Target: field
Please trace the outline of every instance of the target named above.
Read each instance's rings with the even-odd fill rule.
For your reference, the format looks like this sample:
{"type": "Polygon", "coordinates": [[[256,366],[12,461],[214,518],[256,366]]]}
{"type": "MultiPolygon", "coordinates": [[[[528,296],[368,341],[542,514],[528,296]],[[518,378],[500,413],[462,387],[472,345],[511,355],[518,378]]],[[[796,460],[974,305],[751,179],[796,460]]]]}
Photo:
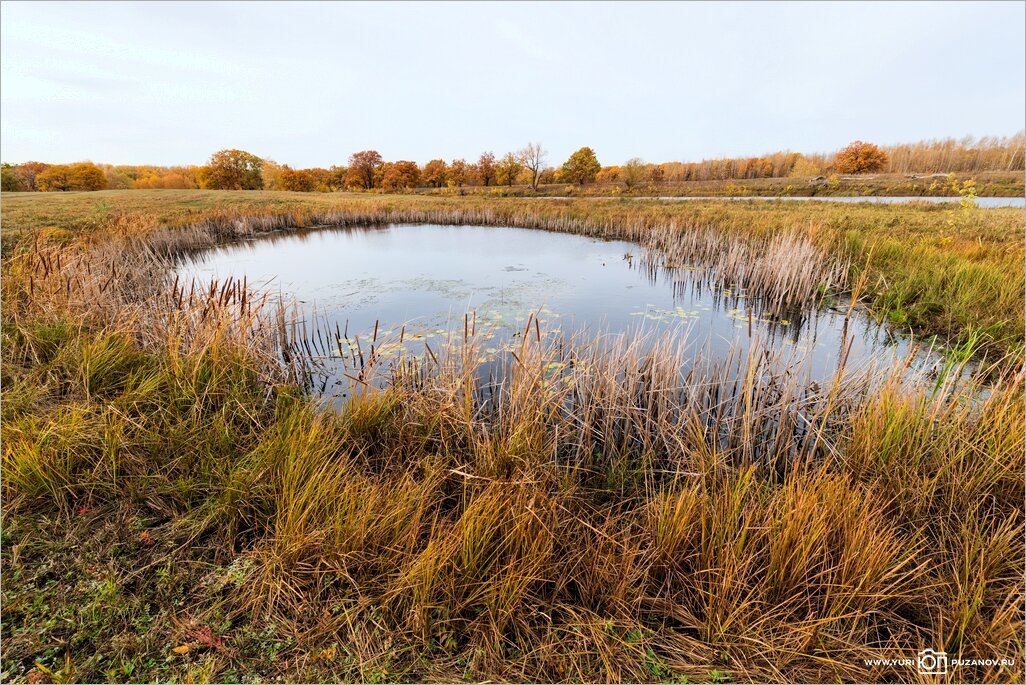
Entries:
{"type": "MultiPolygon", "coordinates": [[[[643,181],[626,190],[622,183],[592,183],[581,185],[558,183],[540,186],[536,193],[527,186],[506,186],[429,189],[420,189],[415,192],[426,194],[476,194],[494,196],[613,196],[643,197],[647,196],[678,197],[758,196],[883,197],[949,197],[959,195],[946,174],[912,174],[879,173],[854,176],[824,176],[670,182],[643,181]]],[[[1022,197],[1024,190],[1023,174],[1019,171],[983,171],[955,174],[954,180],[961,184],[970,179],[974,180],[980,197],[1022,197]]]]}
{"type": "Polygon", "coordinates": [[[937,648],[953,657],[1015,659],[1013,664],[953,666],[949,681],[1022,682],[1023,668],[1024,281],[1023,211],[969,207],[539,199],[206,191],[106,191],[91,193],[4,194],[2,204],[3,680],[8,681],[357,681],[934,682],[911,666],[872,663],[937,648]],[[877,382],[840,373],[828,387],[808,387],[762,369],[757,355],[735,359],[737,384],[722,365],[682,384],[676,372],[682,351],[669,339],[647,353],[629,343],[604,349],[579,339],[567,353],[540,330],[524,336],[498,403],[482,403],[467,334],[447,353],[395,370],[384,387],[356,382],[355,398],[340,410],[324,409],[302,389],[285,314],[235,282],[192,292],[167,278],[171,262],[185,252],[270,231],[322,225],[389,222],[509,225],[632,240],[671,262],[700,256],[779,302],[857,307],[945,351],[946,364],[932,383],[909,384],[900,370],[877,382]],[[981,370],[960,382],[956,371],[971,359],[981,370]],[[575,362],[551,374],[556,354],[575,362]]]}

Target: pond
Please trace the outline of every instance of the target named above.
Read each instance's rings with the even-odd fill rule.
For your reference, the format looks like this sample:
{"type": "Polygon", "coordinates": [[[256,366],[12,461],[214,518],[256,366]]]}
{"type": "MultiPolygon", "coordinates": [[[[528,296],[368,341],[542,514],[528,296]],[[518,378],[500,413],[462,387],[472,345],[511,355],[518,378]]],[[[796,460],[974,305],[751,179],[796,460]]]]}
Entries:
{"type": "MultiPolygon", "coordinates": [[[[461,337],[466,323],[483,339],[481,354],[497,356],[516,343],[529,321],[537,320],[539,331],[564,337],[594,338],[618,333],[655,340],[664,335],[687,344],[688,355],[711,359],[746,352],[754,343],[765,346],[816,381],[831,378],[847,345],[846,368],[864,368],[873,363],[888,365],[907,353],[910,345],[856,311],[846,324],[846,304],[780,317],[767,316],[743,290],[715,285],[715,276],[697,264],[669,271],[649,264],[636,244],[531,229],[432,225],[390,225],[379,227],[311,230],[274,234],[197,253],[179,266],[179,275],[207,283],[213,278],[245,277],[250,287],[291,297],[324,329],[348,341],[331,352],[343,362],[357,359],[357,345],[364,355],[373,339],[377,355],[423,353],[425,343],[436,350],[451,336],[461,337]]],[[[330,385],[346,386],[342,373],[338,373],[330,385]]]]}

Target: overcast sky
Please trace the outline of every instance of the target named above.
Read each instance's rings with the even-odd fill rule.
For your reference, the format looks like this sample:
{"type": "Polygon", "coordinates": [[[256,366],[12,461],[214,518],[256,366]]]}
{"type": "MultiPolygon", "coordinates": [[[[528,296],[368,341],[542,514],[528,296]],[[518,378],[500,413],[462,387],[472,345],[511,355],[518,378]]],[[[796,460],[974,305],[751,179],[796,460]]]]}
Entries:
{"type": "Polygon", "coordinates": [[[556,165],[581,145],[593,146],[604,165],[637,156],[649,161],[692,160],[781,150],[832,151],[857,138],[885,144],[928,138],[1015,134],[1026,119],[1026,3],[640,3],[395,3],[77,3],[4,2],[0,8],[0,154],[5,161],[201,164],[215,150],[231,146],[298,167],[343,164],[352,151],[375,148],[387,159],[477,158],[484,149],[500,154],[540,140],[556,165]]]}

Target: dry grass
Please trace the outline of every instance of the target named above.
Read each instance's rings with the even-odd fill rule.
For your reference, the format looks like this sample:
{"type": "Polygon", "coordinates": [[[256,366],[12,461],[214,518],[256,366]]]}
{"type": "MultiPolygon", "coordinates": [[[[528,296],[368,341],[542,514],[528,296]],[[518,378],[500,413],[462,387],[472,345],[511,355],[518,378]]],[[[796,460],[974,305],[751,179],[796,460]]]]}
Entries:
{"type": "Polygon", "coordinates": [[[125,680],[180,679],[610,681],[920,682],[914,667],[865,665],[864,659],[910,657],[925,646],[966,657],[1014,657],[1013,667],[960,667],[947,676],[953,681],[1017,682],[1023,680],[1023,534],[1024,406],[1021,358],[1004,359],[991,386],[909,381],[900,367],[882,379],[844,371],[825,387],[809,386],[756,353],[680,374],[684,352],[676,342],[641,345],[637,340],[552,344],[537,326],[490,383],[477,371],[473,334],[430,358],[395,368],[385,384],[357,383],[353,399],[338,411],[323,411],[300,393],[288,317],[235,281],[191,292],[168,280],[166,267],[176,254],[242,235],[311,222],[421,221],[518,225],[639,239],[657,259],[708,259],[792,303],[820,295],[785,256],[807,248],[823,258],[817,278],[849,278],[837,256],[822,249],[830,229],[696,223],[712,206],[673,225],[656,223],[664,209],[643,207],[580,217],[562,205],[428,207],[355,204],[313,214],[224,212],[181,230],[119,217],[89,231],[17,242],[3,264],[3,438],[5,525],[16,536],[5,547],[4,679],[125,680]],[[68,564],[68,596],[41,595],[47,567],[83,551],[31,538],[33,521],[57,520],[72,533],[124,516],[145,526],[132,543],[106,550],[94,585],[76,583],[92,566],[68,564]],[[77,607],[72,628],[49,624],[64,601],[77,607]],[[122,554],[141,558],[120,571],[122,554]],[[145,556],[152,538],[164,554],[145,556]]]}

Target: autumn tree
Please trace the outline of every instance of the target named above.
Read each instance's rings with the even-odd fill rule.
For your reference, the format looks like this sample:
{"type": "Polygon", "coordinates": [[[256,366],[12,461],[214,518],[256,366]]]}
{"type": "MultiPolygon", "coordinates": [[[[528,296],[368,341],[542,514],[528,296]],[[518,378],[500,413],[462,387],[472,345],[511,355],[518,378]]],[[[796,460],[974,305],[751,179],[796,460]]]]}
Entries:
{"type": "Polygon", "coordinates": [[[464,159],[455,159],[449,164],[446,176],[446,184],[450,187],[461,187],[467,183],[468,166],[464,159]]]}
{"type": "Polygon", "coordinates": [[[214,153],[203,170],[201,181],[203,188],[225,190],[255,190],[263,188],[262,169],[262,160],[255,155],[241,150],[233,149],[225,149],[214,153]]]}
{"type": "Polygon", "coordinates": [[[544,167],[547,153],[542,147],[540,143],[530,143],[519,151],[518,156],[519,161],[531,174],[531,189],[537,191],[539,175],[544,167]]]}
{"type": "Polygon", "coordinates": [[[348,168],[343,166],[334,165],[328,169],[329,174],[326,183],[328,190],[332,192],[344,190],[346,187],[346,181],[348,174],[348,168]]]}
{"type": "Polygon", "coordinates": [[[275,161],[268,159],[263,159],[261,162],[261,168],[262,188],[265,190],[286,190],[282,184],[282,174],[285,167],[276,163],[275,161]]]}
{"type": "Polygon", "coordinates": [[[818,176],[822,171],[820,167],[803,155],[798,156],[788,174],[791,177],[805,177],[818,176]]]}
{"type": "Polygon", "coordinates": [[[834,166],[839,173],[856,174],[871,172],[882,170],[886,166],[888,159],[887,154],[876,145],[856,140],[835,155],[834,166]]]}
{"type": "Polygon", "coordinates": [[[384,162],[381,171],[381,188],[391,192],[399,190],[401,186],[399,183],[397,174],[394,163],[390,162],[384,162]]]}
{"type": "Polygon", "coordinates": [[[638,185],[644,179],[646,167],[645,162],[639,158],[632,158],[620,167],[619,174],[620,178],[628,190],[638,185]]]}
{"type": "Polygon", "coordinates": [[[71,166],[69,179],[70,189],[74,191],[93,191],[102,190],[107,187],[107,181],[102,169],[90,162],[83,162],[71,166]]]}
{"type": "Polygon", "coordinates": [[[100,165],[105,177],[105,189],[127,189],[132,187],[132,182],[126,173],[112,165],[100,165]]]}
{"type": "Polygon", "coordinates": [[[50,164],[34,161],[30,161],[17,165],[16,172],[20,180],[24,190],[33,191],[38,190],[36,183],[36,179],[37,175],[51,166],[50,164]]]}
{"type": "Polygon", "coordinates": [[[8,163],[3,163],[0,167],[0,191],[7,192],[13,192],[25,190],[17,173],[17,167],[8,163]]]}
{"type": "Polygon", "coordinates": [[[70,168],[66,165],[52,165],[36,176],[36,186],[39,191],[44,192],[53,192],[66,191],[70,190],[70,168]]]}
{"type": "Polygon", "coordinates": [[[72,165],[55,165],[51,166],[36,176],[36,183],[38,190],[46,192],[69,191],[92,191],[101,190],[106,187],[106,177],[102,169],[89,162],[85,162],[72,165]]]}
{"type": "Polygon", "coordinates": [[[510,152],[505,155],[497,164],[496,169],[496,182],[511,187],[516,183],[523,169],[522,165],[517,154],[510,152]]]}
{"type": "Polygon", "coordinates": [[[117,172],[127,178],[132,188],[149,189],[157,188],[168,189],[193,189],[202,187],[202,178],[206,168],[191,166],[187,167],[125,166],[114,167],[117,172]]]}
{"type": "Polygon", "coordinates": [[[417,187],[420,179],[420,170],[415,162],[405,160],[401,160],[393,163],[385,163],[381,183],[383,189],[390,191],[397,191],[417,187]]]}
{"type": "Polygon", "coordinates": [[[317,192],[328,192],[331,173],[329,169],[313,167],[302,170],[312,177],[314,184],[313,190],[317,192]]]}
{"type": "Polygon", "coordinates": [[[482,185],[489,186],[496,182],[496,160],[493,152],[485,152],[480,157],[477,163],[477,171],[482,185]]]}
{"type": "Polygon", "coordinates": [[[422,180],[428,186],[437,188],[445,185],[447,181],[448,167],[444,160],[436,159],[428,162],[423,169],[422,180]]]}
{"type": "Polygon", "coordinates": [[[617,182],[620,180],[621,168],[618,166],[609,166],[607,167],[603,167],[596,176],[596,182],[603,183],[617,182]]]}
{"type": "Polygon", "coordinates": [[[346,186],[355,189],[369,190],[375,187],[375,181],[380,179],[379,173],[383,164],[383,160],[380,154],[373,149],[354,153],[350,156],[348,171],[346,178],[346,186]]]}
{"type": "Polygon", "coordinates": [[[306,171],[302,170],[295,170],[287,165],[282,165],[278,172],[278,187],[280,190],[293,192],[312,192],[316,186],[316,182],[314,176],[306,171]]]}
{"type": "Polygon", "coordinates": [[[465,180],[467,186],[482,186],[483,184],[482,178],[477,163],[468,163],[466,167],[465,180]]]}
{"type": "Polygon", "coordinates": [[[601,168],[594,151],[589,147],[582,147],[571,155],[569,159],[563,164],[560,180],[580,185],[589,182],[593,182],[601,168]]]}

